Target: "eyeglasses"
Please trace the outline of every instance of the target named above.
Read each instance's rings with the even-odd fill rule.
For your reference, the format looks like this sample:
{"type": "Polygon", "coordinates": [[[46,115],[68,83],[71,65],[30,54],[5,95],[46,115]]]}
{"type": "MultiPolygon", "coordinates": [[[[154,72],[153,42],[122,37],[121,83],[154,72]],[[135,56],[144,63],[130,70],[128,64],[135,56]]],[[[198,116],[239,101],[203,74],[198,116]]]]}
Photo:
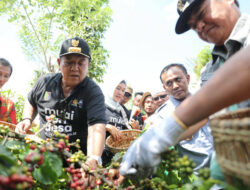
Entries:
{"type": "Polygon", "coordinates": [[[125,92],[124,96],[128,98],[130,98],[132,95],[130,93],[126,92],[125,92]]]}
{"type": "Polygon", "coordinates": [[[153,97],[154,101],[159,101],[157,100],[162,99],[166,97],[168,95],[164,94],[166,95],[161,95],[154,98],[153,97]]]}

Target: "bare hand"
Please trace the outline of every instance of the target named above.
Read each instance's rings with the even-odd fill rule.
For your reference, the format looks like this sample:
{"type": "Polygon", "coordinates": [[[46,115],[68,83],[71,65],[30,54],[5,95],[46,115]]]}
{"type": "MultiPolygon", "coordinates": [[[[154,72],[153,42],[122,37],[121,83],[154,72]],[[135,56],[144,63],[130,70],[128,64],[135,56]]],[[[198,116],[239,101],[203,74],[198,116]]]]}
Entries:
{"type": "Polygon", "coordinates": [[[119,171],[119,169],[117,169],[111,168],[110,170],[109,168],[108,175],[109,180],[113,181],[114,183],[114,185],[119,186],[120,186],[120,185],[123,181],[124,180],[124,176],[121,175],[119,171]]]}
{"type": "MultiPolygon", "coordinates": [[[[83,173],[84,184],[84,188],[89,187],[95,187],[96,183],[96,177],[95,179],[94,175],[92,175],[88,174],[83,171],[82,173],[83,173]]],[[[89,166],[90,170],[96,170],[98,164],[96,160],[94,159],[89,159],[84,163],[87,164],[89,166]]]]}
{"type": "Polygon", "coordinates": [[[31,125],[31,121],[27,119],[24,120],[18,123],[16,127],[15,132],[22,134],[24,134],[30,129],[31,125]]]}
{"type": "Polygon", "coordinates": [[[138,120],[131,119],[129,123],[130,126],[134,129],[140,129],[139,122],[138,120]]]}
{"type": "Polygon", "coordinates": [[[117,140],[122,139],[122,135],[121,131],[114,126],[112,125],[107,125],[106,128],[108,132],[109,132],[114,139],[115,140],[117,140]]]}

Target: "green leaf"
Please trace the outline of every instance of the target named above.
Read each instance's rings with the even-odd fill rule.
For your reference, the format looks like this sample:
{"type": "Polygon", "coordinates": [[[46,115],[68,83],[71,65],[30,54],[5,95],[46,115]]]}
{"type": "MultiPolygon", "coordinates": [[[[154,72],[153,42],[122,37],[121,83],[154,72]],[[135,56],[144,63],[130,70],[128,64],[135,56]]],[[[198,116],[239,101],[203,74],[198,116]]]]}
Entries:
{"type": "Polygon", "coordinates": [[[61,158],[56,154],[50,153],[52,152],[47,152],[47,156],[45,156],[45,159],[48,159],[49,162],[55,171],[57,176],[58,177],[62,175],[62,170],[63,164],[61,158]]]}
{"type": "Polygon", "coordinates": [[[41,168],[35,169],[35,171],[33,173],[35,179],[39,181],[41,183],[45,185],[51,185],[56,182],[62,173],[62,162],[59,156],[55,154],[48,152],[46,152],[44,160],[46,161],[39,167],[41,168]]]}
{"type": "Polygon", "coordinates": [[[113,156],[112,161],[117,162],[121,162],[123,157],[125,153],[126,152],[119,152],[117,153],[113,156]]]}
{"type": "Polygon", "coordinates": [[[201,50],[197,56],[193,61],[195,65],[194,70],[194,71],[199,79],[200,76],[200,72],[203,67],[210,61],[212,60],[212,53],[211,55],[212,50],[210,46],[204,46],[201,50]]]}
{"type": "Polygon", "coordinates": [[[156,176],[160,177],[166,180],[167,178],[168,172],[166,170],[166,166],[165,168],[163,163],[162,163],[158,165],[157,168],[156,172],[156,176]]]}
{"type": "Polygon", "coordinates": [[[24,150],[25,148],[25,143],[21,141],[18,141],[14,140],[12,141],[7,141],[5,145],[7,148],[13,151],[18,150],[24,150]]]}
{"type": "Polygon", "coordinates": [[[17,164],[15,163],[17,163],[15,158],[12,153],[8,150],[2,145],[0,145],[0,165],[2,164],[4,166],[9,167],[15,165],[17,164]]]}
{"type": "Polygon", "coordinates": [[[55,172],[52,168],[51,170],[51,166],[46,162],[43,167],[40,168],[35,170],[33,174],[35,179],[41,183],[42,184],[47,185],[51,185],[57,181],[57,177],[55,172]]]}
{"type": "Polygon", "coordinates": [[[56,182],[58,178],[57,179],[57,175],[55,171],[51,166],[48,160],[46,160],[42,166],[40,168],[36,169],[35,170],[33,173],[34,178],[42,184],[45,185],[51,185],[56,182]]]}
{"type": "Polygon", "coordinates": [[[3,176],[8,176],[8,173],[9,167],[5,167],[7,166],[5,165],[0,164],[0,175],[3,176]]]}
{"type": "Polygon", "coordinates": [[[173,185],[169,185],[168,188],[171,189],[175,189],[179,186],[175,184],[171,184],[173,185]]]}
{"type": "Polygon", "coordinates": [[[169,171],[169,172],[166,178],[167,184],[171,185],[172,184],[178,184],[179,182],[179,181],[178,177],[176,173],[172,171],[169,171]]]}

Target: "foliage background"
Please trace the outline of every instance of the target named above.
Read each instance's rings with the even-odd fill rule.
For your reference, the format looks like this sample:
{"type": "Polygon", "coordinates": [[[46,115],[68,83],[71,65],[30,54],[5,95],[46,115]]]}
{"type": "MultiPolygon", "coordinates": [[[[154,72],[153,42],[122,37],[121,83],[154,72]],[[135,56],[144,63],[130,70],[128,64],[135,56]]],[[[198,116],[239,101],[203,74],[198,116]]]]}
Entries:
{"type": "Polygon", "coordinates": [[[85,39],[88,43],[92,52],[92,57],[91,66],[89,72],[89,77],[99,82],[101,82],[107,67],[107,58],[109,55],[108,51],[104,48],[101,41],[111,21],[111,16],[112,12],[108,4],[109,0],[0,0],[0,15],[6,15],[9,21],[19,26],[19,37],[22,42],[22,49],[27,58],[39,65],[39,69],[35,72],[35,76],[34,80],[31,84],[35,82],[40,75],[49,72],[55,72],[57,68],[56,59],[58,55],[60,45],[65,39],[77,36],[85,39]]]}
{"type": "Polygon", "coordinates": [[[195,59],[193,59],[193,64],[195,64],[194,71],[196,75],[198,78],[199,80],[200,78],[200,76],[202,68],[207,64],[205,63],[207,63],[212,60],[212,53],[211,55],[212,50],[211,46],[207,45],[203,47],[200,51],[195,59]]]}

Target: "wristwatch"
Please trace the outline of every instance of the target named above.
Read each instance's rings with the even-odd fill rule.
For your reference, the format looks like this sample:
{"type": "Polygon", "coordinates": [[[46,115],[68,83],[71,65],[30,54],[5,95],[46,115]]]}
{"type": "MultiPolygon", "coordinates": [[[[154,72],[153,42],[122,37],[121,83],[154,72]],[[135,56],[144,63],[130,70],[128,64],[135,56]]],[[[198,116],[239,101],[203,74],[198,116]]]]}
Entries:
{"type": "Polygon", "coordinates": [[[97,161],[98,165],[102,165],[102,160],[100,156],[92,155],[88,156],[88,157],[97,161]]]}

